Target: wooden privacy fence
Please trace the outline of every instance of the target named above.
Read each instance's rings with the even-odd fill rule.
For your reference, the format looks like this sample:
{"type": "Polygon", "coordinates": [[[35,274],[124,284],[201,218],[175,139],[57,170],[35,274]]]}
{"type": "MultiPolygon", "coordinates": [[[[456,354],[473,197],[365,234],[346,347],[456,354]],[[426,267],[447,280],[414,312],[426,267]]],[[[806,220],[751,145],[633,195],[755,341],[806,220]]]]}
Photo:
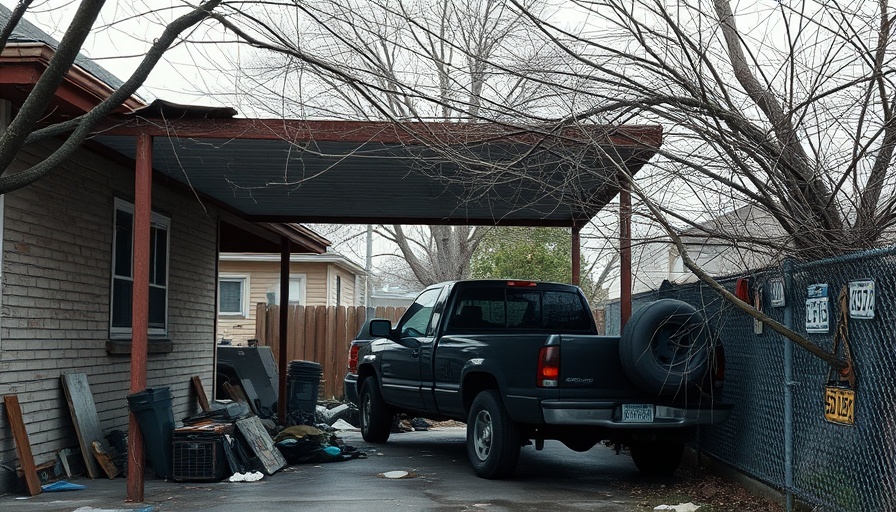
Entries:
{"type": "MultiPolygon", "coordinates": [[[[287,362],[295,360],[313,361],[321,364],[323,374],[319,390],[319,397],[326,399],[341,399],[343,394],[343,379],[347,369],[348,354],[351,341],[355,338],[366,319],[366,308],[362,306],[289,306],[286,358],[287,362]]],[[[261,345],[271,346],[276,361],[279,361],[280,334],[279,306],[268,307],[265,303],[258,303],[256,309],[256,337],[261,345]]],[[[406,308],[378,307],[375,311],[375,317],[397,321],[406,308]]]]}

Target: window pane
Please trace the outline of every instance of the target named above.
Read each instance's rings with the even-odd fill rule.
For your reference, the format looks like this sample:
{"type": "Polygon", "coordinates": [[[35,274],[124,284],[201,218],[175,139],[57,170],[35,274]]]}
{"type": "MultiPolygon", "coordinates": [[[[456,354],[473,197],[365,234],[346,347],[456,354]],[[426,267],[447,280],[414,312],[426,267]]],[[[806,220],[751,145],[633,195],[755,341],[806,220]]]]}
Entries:
{"type": "Polygon", "coordinates": [[[219,285],[220,305],[220,312],[225,313],[243,313],[242,303],[243,289],[243,281],[221,281],[219,285]]]}
{"type": "Polygon", "coordinates": [[[151,231],[152,254],[154,258],[151,267],[150,283],[162,286],[166,286],[167,272],[167,230],[153,227],[151,231]]]}
{"type": "Polygon", "coordinates": [[[560,330],[585,330],[589,328],[590,324],[588,319],[585,315],[588,309],[583,306],[581,299],[577,294],[562,292],[546,292],[543,299],[544,303],[544,314],[546,326],[553,329],[560,330]]]}
{"type": "Polygon", "coordinates": [[[112,322],[112,327],[118,327],[129,328],[132,324],[132,282],[128,280],[115,278],[113,282],[112,322]]]}
{"type": "Polygon", "coordinates": [[[514,292],[508,291],[507,296],[507,327],[530,328],[534,328],[541,327],[542,322],[541,293],[535,292],[514,292]]]}
{"type": "Polygon", "coordinates": [[[435,303],[439,296],[441,289],[432,289],[421,294],[409,308],[403,317],[403,323],[399,328],[402,337],[410,337],[422,336],[427,333],[427,328],[435,303]]]}
{"type": "Polygon", "coordinates": [[[115,225],[115,261],[113,266],[114,275],[120,276],[131,277],[132,247],[133,233],[132,229],[133,221],[133,215],[127,212],[120,210],[116,210],[115,225]]]}
{"type": "Polygon", "coordinates": [[[292,304],[299,304],[301,301],[302,293],[302,280],[290,280],[289,285],[289,302],[292,304]]]}
{"type": "Polygon", "coordinates": [[[166,304],[167,290],[164,288],[150,286],[149,293],[149,329],[165,329],[166,304]]]}

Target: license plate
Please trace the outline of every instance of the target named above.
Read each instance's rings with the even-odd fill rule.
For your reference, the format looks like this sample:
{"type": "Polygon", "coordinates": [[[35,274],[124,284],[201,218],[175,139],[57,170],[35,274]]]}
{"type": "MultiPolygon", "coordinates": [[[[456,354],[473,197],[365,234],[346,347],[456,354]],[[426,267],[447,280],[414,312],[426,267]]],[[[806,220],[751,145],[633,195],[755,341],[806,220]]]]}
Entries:
{"type": "Polygon", "coordinates": [[[851,389],[837,387],[825,386],[825,406],[824,417],[828,422],[844,425],[854,425],[855,421],[855,404],[856,398],[855,391],[851,389]]]}
{"type": "Polygon", "coordinates": [[[622,404],[622,422],[654,422],[654,406],[651,404],[622,404]]]}

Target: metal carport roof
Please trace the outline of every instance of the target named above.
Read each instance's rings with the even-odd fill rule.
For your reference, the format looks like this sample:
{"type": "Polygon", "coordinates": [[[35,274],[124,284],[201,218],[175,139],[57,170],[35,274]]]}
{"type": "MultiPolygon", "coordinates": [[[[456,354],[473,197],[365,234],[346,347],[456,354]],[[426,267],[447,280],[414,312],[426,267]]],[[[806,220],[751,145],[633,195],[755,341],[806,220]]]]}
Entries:
{"type": "Polygon", "coordinates": [[[155,105],[108,123],[93,140],[126,158],[136,160],[137,133],[152,135],[152,166],[156,175],[183,186],[251,222],[289,222],[418,224],[584,226],[618,191],[617,175],[623,168],[636,173],[662,143],[660,126],[578,127],[550,135],[495,125],[452,123],[408,123],[229,118],[224,110],[155,105]]]}

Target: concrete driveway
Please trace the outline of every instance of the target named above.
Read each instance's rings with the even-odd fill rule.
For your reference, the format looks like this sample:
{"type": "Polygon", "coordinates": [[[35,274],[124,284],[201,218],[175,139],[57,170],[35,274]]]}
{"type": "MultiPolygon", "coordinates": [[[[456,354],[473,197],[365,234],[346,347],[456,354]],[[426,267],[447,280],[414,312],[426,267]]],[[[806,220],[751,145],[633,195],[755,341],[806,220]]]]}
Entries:
{"type": "Polygon", "coordinates": [[[585,453],[577,453],[556,442],[547,442],[543,451],[537,453],[532,446],[524,448],[514,479],[499,481],[484,480],[475,476],[467,460],[465,448],[465,429],[461,427],[394,434],[385,445],[367,445],[358,432],[343,432],[338,435],[348,444],[367,452],[368,458],[319,465],[307,464],[295,465],[254,483],[236,483],[168,482],[147,476],[144,504],[126,503],[126,479],[109,480],[74,479],[69,481],[88,486],[85,490],[42,494],[31,498],[9,495],[0,497],[0,509],[25,512],[72,511],[84,507],[103,510],[207,511],[246,512],[313,510],[318,511],[463,511],[467,510],[502,511],[543,511],[558,510],[629,511],[637,509],[637,503],[613,483],[640,478],[629,456],[618,456],[610,449],[598,446],[585,453]],[[399,479],[384,478],[381,474],[391,471],[407,471],[410,477],[399,479]]]}

